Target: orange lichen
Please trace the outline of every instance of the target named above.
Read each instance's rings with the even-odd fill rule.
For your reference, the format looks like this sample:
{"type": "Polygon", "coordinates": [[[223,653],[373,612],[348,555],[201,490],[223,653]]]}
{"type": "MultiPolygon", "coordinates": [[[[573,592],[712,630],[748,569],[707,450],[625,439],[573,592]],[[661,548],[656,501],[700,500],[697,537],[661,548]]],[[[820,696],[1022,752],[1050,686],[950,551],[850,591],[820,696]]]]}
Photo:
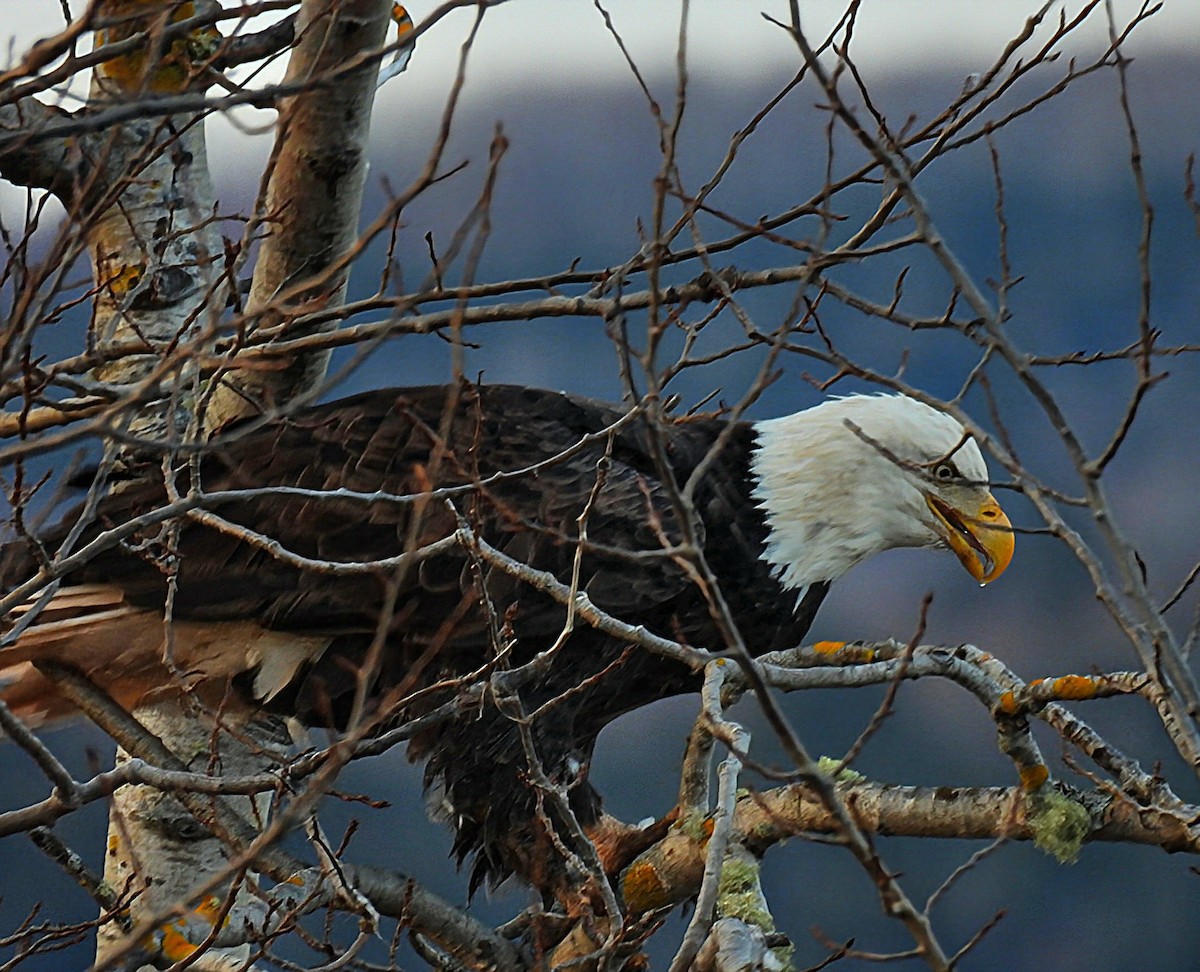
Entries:
{"type": "Polygon", "coordinates": [[[145,264],[130,264],[124,266],[104,282],[114,297],[121,298],[136,288],[140,282],[145,269],[145,264]]]}
{"type": "Polygon", "coordinates": [[[104,16],[115,23],[97,32],[97,48],[117,43],[143,33],[147,36],[131,50],[97,65],[101,75],[125,92],[149,91],[159,93],[184,91],[197,75],[198,71],[216,52],[221,40],[219,32],[211,26],[196,29],[165,42],[161,35],[163,27],[195,17],[196,13],[193,1],[169,2],[162,0],[110,0],[103,7],[104,16]]]}
{"type": "Polygon", "coordinates": [[[179,962],[191,956],[196,950],[197,946],[188,939],[184,933],[179,930],[178,923],[173,923],[160,928],[157,936],[159,950],[164,958],[172,962],[179,962]]]}
{"type": "Polygon", "coordinates": [[[414,30],[414,24],[411,16],[403,4],[397,3],[393,3],[391,14],[393,21],[397,26],[397,39],[401,38],[414,30]]]}
{"type": "Polygon", "coordinates": [[[1005,691],[1000,696],[997,705],[998,709],[1007,714],[1015,714],[1018,710],[1015,694],[1011,691],[1005,691]]]}
{"type": "Polygon", "coordinates": [[[1019,776],[1022,787],[1027,791],[1034,791],[1041,787],[1049,777],[1048,767],[1041,763],[1032,765],[1019,767],[1019,776]]]}
{"type": "MultiPolygon", "coordinates": [[[[221,916],[224,899],[214,894],[202,900],[197,907],[183,917],[161,926],[146,939],[147,945],[151,950],[156,948],[163,957],[172,962],[179,962],[191,956],[203,941],[208,938],[221,916]]],[[[228,921],[227,915],[222,924],[228,921]]]]}
{"type": "Polygon", "coordinates": [[[215,895],[211,895],[206,898],[195,908],[194,913],[198,915],[210,924],[215,924],[220,916],[221,911],[224,903],[222,898],[215,895]]]}
{"type": "Polygon", "coordinates": [[[1061,699],[1068,700],[1078,700],[1089,699],[1095,696],[1097,689],[1095,681],[1089,677],[1076,675],[1067,675],[1055,679],[1053,683],[1053,689],[1056,696],[1061,699]]]}
{"type": "Polygon", "coordinates": [[[813,651],[819,654],[834,654],[842,650],[848,644],[844,641],[818,641],[813,646],[813,651]]]}
{"type": "Polygon", "coordinates": [[[647,861],[639,861],[630,866],[623,877],[623,895],[625,903],[630,910],[636,912],[647,912],[665,906],[670,903],[667,893],[667,888],[659,877],[653,864],[647,861]]]}

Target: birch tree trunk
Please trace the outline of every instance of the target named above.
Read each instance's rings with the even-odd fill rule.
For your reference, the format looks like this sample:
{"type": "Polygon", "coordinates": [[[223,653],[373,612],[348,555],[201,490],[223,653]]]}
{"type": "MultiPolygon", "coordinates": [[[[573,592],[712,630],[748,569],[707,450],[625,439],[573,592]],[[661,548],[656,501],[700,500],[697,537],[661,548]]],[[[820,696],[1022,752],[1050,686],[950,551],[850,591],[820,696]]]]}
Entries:
{"type": "MultiPolygon", "coordinates": [[[[277,404],[312,392],[323,378],[328,356],[320,353],[277,372],[249,371],[207,387],[210,376],[196,365],[196,354],[213,343],[225,307],[227,288],[220,273],[223,247],[208,167],[203,116],[199,113],[142,117],[108,129],[96,195],[104,208],[87,226],[97,297],[91,338],[97,352],[112,359],[95,370],[96,380],[132,388],[145,405],[131,412],[126,433],[136,442],[200,441],[207,433],[267,402],[277,404]]],[[[304,281],[316,275],[325,307],[343,300],[348,272],[323,275],[354,241],[366,170],[366,148],[377,61],[373,56],[383,41],[389,5],[385,0],[310,0],[303,5],[286,83],[301,90],[280,105],[278,133],[264,217],[269,230],[254,277],[253,302],[258,309],[305,294],[304,281]]],[[[112,800],[104,878],[113,889],[132,895],[128,916],[134,929],[157,927],[147,947],[174,962],[191,954],[207,929],[190,916],[208,914],[222,897],[195,894],[228,870],[229,849],[170,794],[149,785],[120,788],[112,800]]],[[[145,14],[103,34],[100,43],[116,43],[146,29],[149,43],[97,70],[89,98],[93,109],[205,87],[202,61],[217,39],[210,29],[191,33],[186,40],[155,44],[167,22],[196,14],[193,5],[111,0],[98,8],[102,18],[145,14]]],[[[243,726],[238,738],[217,726],[211,713],[179,691],[181,682],[132,714],[190,769],[200,772],[217,764],[223,773],[246,774],[271,768],[284,744],[276,726],[243,726]]],[[[101,965],[128,950],[127,932],[112,921],[100,928],[97,959],[101,965]]],[[[266,820],[267,800],[220,797],[259,828],[266,820]]],[[[230,955],[205,954],[206,965],[244,958],[245,946],[230,955]]],[[[164,627],[163,651],[168,668],[170,639],[164,627]]]]}
{"type": "MultiPolygon", "coordinates": [[[[385,0],[309,0],[302,5],[296,24],[296,41],[284,81],[285,89],[300,88],[300,94],[281,99],[270,181],[260,214],[268,229],[253,271],[248,310],[262,326],[278,322],[272,311],[303,302],[314,309],[334,307],[345,300],[351,267],[346,257],[356,238],[368,165],[367,150],[376,77],[391,4],[385,0]]],[[[317,350],[297,357],[280,370],[234,372],[209,409],[216,426],[261,407],[275,407],[313,394],[324,378],[330,352],[317,350]]],[[[298,337],[302,332],[289,326],[286,337],[298,337]]],[[[334,319],[324,329],[337,327],[334,319]]]]}
{"type": "MultiPolygon", "coordinates": [[[[95,370],[94,377],[104,383],[144,388],[151,402],[128,414],[127,433],[138,439],[165,443],[175,436],[198,433],[191,406],[198,390],[199,370],[174,356],[174,348],[193,339],[215,319],[214,269],[222,248],[209,172],[203,121],[183,115],[152,116],[111,127],[102,149],[105,154],[95,194],[104,198],[103,210],[87,223],[87,240],[97,292],[92,329],[94,348],[112,359],[95,370]],[[143,344],[141,353],[120,353],[126,344],[143,344]]],[[[201,829],[172,797],[149,786],[119,789],[112,800],[105,866],[105,881],[120,894],[132,896],[128,914],[134,928],[142,925],[186,895],[193,885],[221,870],[225,862],[218,841],[201,829]]],[[[89,102],[95,110],[187,87],[168,73],[181,67],[130,54],[103,65],[94,73],[89,102]]],[[[166,698],[133,714],[174,753],[203,758],[210,729],[186,712],[181,700],[166,698]]],[[[111,921],[98,930],[97,961],[102,964],[124,944],[125,930],[111,921]]],[[[149,21],[134,21],[124,30],[109,32],[103,42],[118,42],[149,21]]],[[[128,5],[114,1],[100,6],[99,15],[114,17],[128,11],[128,5]]],[[[117,764],[129,758],[119,750],[117,764]]]]}

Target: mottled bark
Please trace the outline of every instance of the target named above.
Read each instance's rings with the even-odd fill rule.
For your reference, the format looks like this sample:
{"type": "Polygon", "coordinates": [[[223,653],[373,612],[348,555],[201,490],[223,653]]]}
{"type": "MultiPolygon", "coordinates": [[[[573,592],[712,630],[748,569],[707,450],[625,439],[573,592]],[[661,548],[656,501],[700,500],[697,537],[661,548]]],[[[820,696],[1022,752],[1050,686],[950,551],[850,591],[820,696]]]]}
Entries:
{"type": "MultiPolygon", "coordinates": [[[[247,309],[258,316],[250,327],[278,324],[287,307],[303,303],[310,311],[343,303],[351,267],[347,258],[355,240],[367,171],[367,142],[379,60],[376,54],[384,43],[390,5],[386,0],[312,0],[303,4],[295,29],[297,40],[283,84],[306,86],[304,91],[281,101],[273,164],[262,218],[268,231],[256,261],[247,309]]],[[[263,408],[272,408],[310,393],[325,375],[330,351],[316,350],[298,354],[281,370],[232,374],[210,409],[215,424],[263,408]]],[[[311,332],[287,327],[284,336],[292,339],[311,332]]],[[[338,325],[336,316],[319,328],[328,331],[338,325]]]]}
{"type": "Polygon", "coordinates": [[[43,104],[33,97],[27,97],[10,104],[0,105],[0,176],[16,185],[50,190],[69,208],[74,204],[77,187],[85,170],[75,143],[67,138],[41,139],[38,134],[48,126],[69,120],[70,114],[62,109],[43,104]]]}
{"type": "MultiPolygon", "coordinates": [[[[159,387],[168,392],[125,414],[128,432],[148,448],[160,448],[177,438],[203,435],[195,405],[200,389],[200,373],[188,357],[177,355],[177,348],[213,332],[224,305],[216,296],[216,261],[223,249],[215,214],[215,199],[208,168],[204,125],[196,116],[143,117],[109,129],[96,143],[98,175],[83,225],[96,287],[90,341],[97,350],[139,341],[144,352],[119,357],[95,370],[94,377],[105,383],[159,387]]],[[[133,927],[143,926],[167,907],[186,901],[192,889],[226,867],[225,850],[177,801],[152,787],[136,786],[117,791],[111,804],[105,879],[117,891],[139,892],[128,908],[133,927]]],[[[94,74],[89,106],[94,109],[187,87],[185,64],[160,62],[141,51],[109,61],[94,74]]],[[[211,740],[227,751],[228,737],[215,737],[209,721],[197,719],[180,697],[167,697],[134,711],[134,715],[186,762],[205,766],[211,740]]],[[[125,944],[126,933],[119,925],[110,922],[99,929],[97,958],[100,963],[125,944]]],[[[137,27],[153,31],[161,15],[148,4],[149,18],[97,39],[114,43],[137,27]]],[[[116,16],[131,13],[128,2],[101,4],[100,15],[116,16]]],[[[254,758],[235,760],[243,772],[255,768],[254,758]]]]}

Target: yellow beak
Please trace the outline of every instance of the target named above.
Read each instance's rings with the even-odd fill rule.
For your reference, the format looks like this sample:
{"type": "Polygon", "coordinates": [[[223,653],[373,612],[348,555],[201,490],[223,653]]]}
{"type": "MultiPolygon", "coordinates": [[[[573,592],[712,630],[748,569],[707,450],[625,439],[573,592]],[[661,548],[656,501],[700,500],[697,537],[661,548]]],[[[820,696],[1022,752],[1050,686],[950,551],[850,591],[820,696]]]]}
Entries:
{"type": "Polygon", "coordinates": [[[1002,574],[1012,559],[1015,544],[1013,531],[1010,521],[991,494],[984,492],[982,500],[976,508],[955,508],[938,496],[929,493],[925,497],[928,506],[945,529],[945,541],[971,576],[982,584],[987,584],[1002,574]]]}

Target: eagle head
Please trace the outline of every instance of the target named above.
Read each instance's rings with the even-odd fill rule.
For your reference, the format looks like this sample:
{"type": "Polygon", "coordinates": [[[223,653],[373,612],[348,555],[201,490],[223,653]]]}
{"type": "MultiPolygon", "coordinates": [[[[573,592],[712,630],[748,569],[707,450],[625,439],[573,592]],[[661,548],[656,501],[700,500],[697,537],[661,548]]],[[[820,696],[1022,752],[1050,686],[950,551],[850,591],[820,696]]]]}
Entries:
{"type": "Polygon", "coordinates": [[[753,494],[764,513],[769,531],[764,556],[786,588],[802,588],[812,583],[833,580],[870,555],[896,547],[949,547],[973,578],[984,585],[1000,575],[1011,560],[1015,543],[1011,523],[987,488],[988,470],[978,446],[955,418],[904,395],[859,395],[830,400],[794,415],[756,423],[757,440],[751,467],[755,482],[753,494]]]}

